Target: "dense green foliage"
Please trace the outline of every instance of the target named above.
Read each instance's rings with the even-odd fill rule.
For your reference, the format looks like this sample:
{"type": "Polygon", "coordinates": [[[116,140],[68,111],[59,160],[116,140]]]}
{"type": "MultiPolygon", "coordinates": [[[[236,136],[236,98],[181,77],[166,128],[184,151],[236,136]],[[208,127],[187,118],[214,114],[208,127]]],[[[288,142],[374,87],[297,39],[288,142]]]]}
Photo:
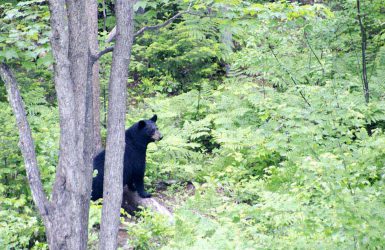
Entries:
{"type": "MultiPolygon", "coordinates": [[[[130,245],[142,249],[322,249],[379,249],[384,246],[385,222],[385,27],[384,0],[361,3],[368,40],[367,50],[370,102],[366,105],[362,89],[361,36],[356,14],[356,1],[330,1],[312,6],[281,2],[253,1],[198,1],[191,7],[193,13],[158,31],[146,33],[135,40],[130,68],[131,76],[127,125],[157,113],[160,129],[165,136],[161,142],[150,146],[148,154],[146,185],[155,192],[157,182],[172,180],[174,184],[165,193],[172,198],[167,203],[174,208],[175,224],[170,224],[165,218],[146,210],[141,211],[136,219],[127,224],[130,245]],[[195,193],[187,198],[185,185],[189,181],[195,185],[195,193]]],[[[9,4],[1,6],[0,58],[15,66],[34,135],[39,164],[47,192],[53,180],[58,148],[58,118],[52,82],[47,34],[47,8],[41,1],[28,1],[39,12],[9,4]],[[15,37],[2,35],[12,30],[15,37]]],[[[44,247],[43,229],[32,203],[21,156],[18,147],[15,123],[2,84],[0,90],[0,214],[0,245],[18,249],[44,247]]],[[[186,1],[139,1],[137,6],[145,9],[144,14],[137,14],[136,27],[160,23],[189,5],[186,1]]],[[[97,243],[96,226],[100,220],[100,205],[93,205],[90,214],[90,248],[97,243]]],[[[111,1],[107,1],[106,28],[102,16],[100,20],[101,34],[114,25],[111,1]]],[[[101,84],[106,86],[110,66],[108,56],[101,60],[101,84]]],[[[103,92],[100,102],[107,103],[103,92]]]]}

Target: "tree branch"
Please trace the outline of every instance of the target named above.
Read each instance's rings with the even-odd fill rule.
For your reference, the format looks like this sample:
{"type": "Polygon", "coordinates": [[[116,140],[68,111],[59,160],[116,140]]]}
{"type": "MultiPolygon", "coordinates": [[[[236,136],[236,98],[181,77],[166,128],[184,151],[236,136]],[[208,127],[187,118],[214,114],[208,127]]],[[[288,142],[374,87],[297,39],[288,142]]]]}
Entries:
{"type": "Polygon", "coordinates": [[[111,47],[108,47],[96,54],[97,55],[92,56],[92,62],[94,63],[100,59],[103,55],[113,51],[114,50],[114,46],[109,46],[111,47]]]}
{"type": "Polygon", "coordinates": [[[156,30],[164,27],[171,23],[179,17],[184,14],[188,12],[188,9],[187,11],[183,11],[178,13],[169,19],[164,22],[164,23],[152,26],[146,26],[137,31],[134,35],[135,37],[140,35],[146,31],[149,30],[156,30]]]}
{"type": "MultiPolygon", "coordinates": [[[[156,30],[166,26],[172,22],[183,14],[187,13],[189,11],[183,11],[178,13],[169,19],[164,22],[160,24],[151,26],[147,26],[143,27],[134,34],[135,37],[140,35],[146,31],[149,30],[156,30]]],[[[116,35],[116,26],[115,26],[108,35],[106,42],[108,43],[114,40],[116,35]]]]}
{"type": "MultiPolygon", "coordinates": [[[[189,8],[185,11],[180,12],[175,15],[161,24],[151,26],[147,26],[143,27],[135,33],[134,32],[134,37],[136,37],[142,34],[146,31],[150,31],[157,30],[166,26],[175,21],[176,19],[184,14],[189,13],[190,5],[189,8]]],[[[110,46],[101,51],[97,54],[92,57],[93,61],[95,62],[103,55],[113,51],[114,50],[114,46],[110,46]]],[[[107,43],[112,41],[115,39],[116,35],[116,25],[108,35],[108,37],[106,40],[107,43]]]]}
{"type": "Polygon", "coordinates": [[[34,202],[37,207],[40,214],[44,220],[46,219],[50,209],[50,203],[47,198],[43,188],[37,163],[35,149],[29,125],[21,96],[17,86],[18,84],[13,74],[8,66],[4,63],[0,63],[0,76],[3,80],[6,86],[9,101],[16,119],[19,132],[19,144],[24,160],[26,171],[34,202]]]}
{"type": "Polygon", "coordinates": [[[320,65],[322,69],[324,75],[325,69],[324,71],[324,67],[322,63],[317,55],[313,49],[307,36],[307,34],[305,30],[304,33],[304,37],[306,42],[312,53],[315,57],[317,61],[320,65]]]}
{"type": "MultiPolygon", "coordinates": [[[[299,86],[298,85],[296,81],[289,71],[283,66],[274,52],[273,48],[271,44],[268,45],[268,46],[275,59],[281,68],[287,73],[294,84],[295,86],[299,86]]],[[[303,90],[299,90],[299,92],[302,98],[309,107],[311,107],[311,105],[307,99],[304,95],[302,91],[303,90]]]]}
{"type": "MultiPolygon", "coordinates": [[[[142,28],[134,34],[134,38],[135,37],[142,34],[143,33],[147,30],[156,30],[166,26],[171,23],[176,19],[182,15],[182,14],[189,13],[193,2],[191,1],[186,11],[182,11],[178,13],[169,19],[164,22],[164,23],[152,26],[146,26],[142,28]]],[[[115,39],[116,33],[116,25],[108,35],[108,37],[106,40],[107,44],[108,43],[115,39]]]]}

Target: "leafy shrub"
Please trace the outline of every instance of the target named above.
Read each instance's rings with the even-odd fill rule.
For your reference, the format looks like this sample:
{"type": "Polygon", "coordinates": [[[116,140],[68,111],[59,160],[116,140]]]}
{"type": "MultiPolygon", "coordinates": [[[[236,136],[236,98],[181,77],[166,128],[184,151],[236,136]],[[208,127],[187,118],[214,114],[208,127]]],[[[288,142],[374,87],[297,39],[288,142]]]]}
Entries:
{"type": "Polygon", "coordinates": [[[167,243],[168,239],[172,236],[174,232],[170,226],[169,219],[159,214],[152,212],[146,209],[137,212],[137,216],[139,217],[135,223],[127,223],[127,232],[129,236],[128,245],[137,249],[158,249],[167,243]]]}

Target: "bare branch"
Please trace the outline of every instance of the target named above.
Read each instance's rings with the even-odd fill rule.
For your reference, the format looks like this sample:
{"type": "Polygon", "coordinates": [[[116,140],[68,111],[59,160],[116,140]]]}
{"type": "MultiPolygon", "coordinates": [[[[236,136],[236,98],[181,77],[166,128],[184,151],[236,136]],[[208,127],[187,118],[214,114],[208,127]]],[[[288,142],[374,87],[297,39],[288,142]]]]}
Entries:
{"type": "Polygon", "coordinates": [[[114,46],[109,46],[111,47],[108,47],[98,53],[92,57],[92,61],[95,62],[103,56],[103,55],[113,51],[114,50],[114,46]]]}
{"type": "Polygon", "coordinates": [[[45,221],[50,209],[50,203],[47,198],[42,185],[36,157],[35,149],[29,125],[21,96],[17,86],[18,84],[14,76],[9,67],[4,63],[0,63],[0,76],[5,83],[9,101],[16,119],[19,132],[19,144],[25,163],[26,171],[34,202],[38,209],[41,216],[42,216],[45,221]]]}
{"type": "Polygon", "coordinates": [[[110,43],[111,42],[115,39],[116,33],[116,26],[114,26],[114,27],[107,36],[106,43],[110,43]]]}
{"type": "MultiPolygon", "coordinates": [[[[189,13],[189,8],[188,10],[180,12],[175,15],[163,23],[156,25],[150,26],[146,26],[137,31],[134,35],[134,37],[138,36],[142,34],[146,31],[150,31],[157,30],[166,26],[170,24],[176,20],[176,19],[184,14],[189,13]]],[[[94,62],[98,60],[99,58],[105,54],[113,51],[114,50],[114,46],[110,46],[101,51],[92,58],[94,62]]],[[[107,43],[112,41],[115,39],[116,33],[116,26],[115,26],[108,35],[107,39],[106,40],[107,43]]]]}
{"type": "MultiPolygon", "coordinates": [[[[190,3],[186,11],[183,11],[178,13],[169,19],[164,22],[164,23],[152,26],[146,26],[142,28],[134,34],[134,38],[135,37],[142,34],[143,33],[147,30],[156,30],[166,26],[171,23],[176,19],[182,15],[186,13],[189,13],[190,10],[193,2],[190,2],[190,3]]],[[[114,40],[116,35],[116,26],[115,26],[108,35],[106,42],[108,43],[114,40]]]]}
{"type": "Polygon", "coordinates": [[[152,26],[146,26],[137,31],[134,35],[135,37],[140,35],[145,32],[145,31],[150,30],[150,31],[159,29],[166,26],[171,23],[176,19],[182,15],[182,14],[187,13],[187,11],[183,11],[178,13],[166,21],[164,23],[152,26]]]}
{"type": "Polygon", "coordinates": [[[322,63],[312,47],[308,38],[306,31],[304,31],[304,37],[306,42],[312,53],[315,57],[317,61],[320,65],[322,69],[323,73],[325,73],[324,67],[322,63]]]}

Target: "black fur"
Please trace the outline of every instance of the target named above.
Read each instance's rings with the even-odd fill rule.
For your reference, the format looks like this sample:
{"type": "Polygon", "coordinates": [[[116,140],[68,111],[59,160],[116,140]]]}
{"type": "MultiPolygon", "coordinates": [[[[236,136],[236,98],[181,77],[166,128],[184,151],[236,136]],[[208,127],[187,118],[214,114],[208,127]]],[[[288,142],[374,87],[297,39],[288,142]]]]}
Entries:
{"type": "MultiPolygon", "coordinates": [[[[137,191],[140,197],[145,198],[151,197],[151,195],[144,190],[144,177],[146,165],[146,150],[149,143],[162,139],[162,137],[156,125],[157,117],[155,114],[150,120],[142,120],[136,123],[125,131],[125,143],[126,143],[124,155],[123,186],[127,185],[130,190],[137,191]]],[[[104,171],[105,151],[103,151],[94,158],[94,167],[98,172],[97,176],[93,178],[91,199],[96,200],[103,197],[103,185],[104,171]]]]}

